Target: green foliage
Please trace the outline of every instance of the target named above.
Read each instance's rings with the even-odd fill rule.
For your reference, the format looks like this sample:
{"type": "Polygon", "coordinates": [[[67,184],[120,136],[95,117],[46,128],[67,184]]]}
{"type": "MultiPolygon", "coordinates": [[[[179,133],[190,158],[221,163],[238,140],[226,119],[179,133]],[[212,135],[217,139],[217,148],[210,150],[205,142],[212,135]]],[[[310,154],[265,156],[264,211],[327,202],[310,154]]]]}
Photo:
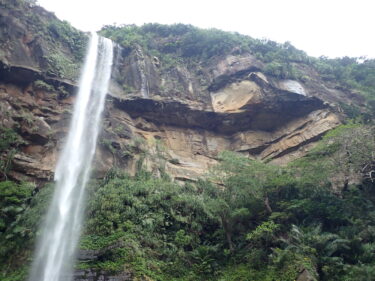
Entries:
{"type": "Polygon", "coordinates": [[[6,0],[1,0],[0,3],[0,5],[6,8],[15,7],[24,7],[27,3],[29,1],[25,0],[16,0],[12,1],[6,0]]]}
{"type": "MultiPolygon", "coordinates": [[[[374,167],[374,126],[349,123],[332,131],[306,156],[285,167],[279,167],[246,158],[226,151],[219,156],[219,164],[212,169],[207,179],[184,185],[171,182],[166,175],[158,180],[142,169],[143,156],[138,163],[138,174],[134,177],[126,176],[113,169],[103,180],[93,183],[88,201],[87,218],[84,234],[81,240],[81,248],[98,252],[98,260],[79,263],[78,267],[116,272],[129,268],[138,279],[170,280],[296,280],[302,271],[306,271],[316,280],[372,280],[375,273],[375,201],[374,182],[368,176],[368,168],[374,167]]],[[[375,109],[375,60],[351,58],[329,59],[325,58],[313,59],[287,42],[282,44],[267,40],[256,40],[249,37],[213,29],[207,30],[181,24],[169,25],[147,24],[140,27],[133,25],[103,27],[101,33],[121,44],[125,52],[141,49],[149,55],[157,56],[162,70],[170,72],[182,62],[199,70],[199,65],[232,54],[251,53],[265,63],[264,73],[282,79],[299,79],[307,83],[310,79],[303,71],[305,66],[313,67],[326,81],[339,81],[344,92],[356,89],[364,95],[369,108],[375,109]]],[[[51,186],[44,187],[37,193],[30,184],[1,181],[0,186],[0,274],[2,280],[23,280],[26,270],[26,263],[37,232],[37,228],[50,197],[51,186]]],[[[45,40],[49,51],[45,60],[49,75],[75,80],[88,38],[65,22],[52,20],[45,23],[34,15],[25,12],[25,17],[45,40]]],[[[22,143],[17,133],[11,129],[0,128],[0,152],[8,157],[1,158],[0,167],[5,179],[11,162],[11,157],[22,143]]],[[[147,153],[143,139],[139,138],[121,150],[124,157],[147,153]]],[[[57,89],[43,81],[38,80],[33,83],[36,89],[59,92],[63,97],[69,94],[62,86],[57,89]]],[[[360,110],[350,105],[342,105],[347,115],[357,120],[368,121],[360,110]]],[[[26,8],[25,1],[0,1],[2,7],[20,11],[26,8]]],[[[29,114],[21,113],[19,119],[31,127],[34,120],[29,114]]],[[[164,161],[165,153],[163,145],[157,142],[157,157],[164,161]]],[[[103,139],[101,143],[113,153],[118,149],[108,140],[103,139]]],[[[124,83],[124,91],[135,91],[124,83]]],[[[179,164],[175,158],[170,163],[179,164]]]]}
{"type": "Polygon", "coordinates": [[[311,58],[307,56],[305,52],[297,49],[289,42],[282,43],[278,43],[267,39],[257,40],[252,47],[252,51],[258,58],[267,63],[274,61],[284,62],[288,62],[293,63],[293,62],[302,63],[310,63],[311,58]]]}
{"type": "Polygon", "coordinates": [[[111,140],[107,139],[104,139],[104,138],[100,140],[100,144],[104,146],[106,148],[113,154],[115,154],[116,150],[116,149],[112,144],[111,140]]]}
{"type": "Polygon", "coordinates": [[[347,123],[349,124],[340,126],[326,134],[320,144],[311,151],[307,156],[296,161],[290,167],[298,171],[301,178],[305,184],[310,186],[314,185],[319,187],[333,183],[338,186],[345,187],[350,183],[351,179],[359,179],[364,175],[369,178],[368,172],[374,159],[373,153],[375,146],[374,127],[371,125],[361,125],[353,123],[347,123]],[[328,182],[328,179],[336,177],[335,181],[328,182]]]}
{"type": "Polygon", "coordinates": [[[23,142],[22,138],[12,129],[11,128],[7,128],[0,126],[0,155],[1,153],[0,162],[0,171],[1,175],[0,178],[7,178],[7,174],[11,168],[12,163],[14,155],[17,151],[18,148],[23,142]]]}
{"type": "Polygon", "coordinates": [[[62,53],[58,52],[49,55],[45,57],[46,63],[47,61],[47,74],[67,79],[73,80],[77,79],[79,71],[79,66],[75,63],[68,57],[62,53]]]}
{"type": "Polygon", "coordinates": [[[333,59],[329,59],[325,57],[321,57],[312,62],[314,66],[322,77],[327,80],[339,82],[344,89],[357,89],[366,99],[367,105],[371,112],[374,112],[375,98],[375,59],[359,58],[354,58],[346,57],[333,59]]]}
{"type": "Polygon", "coordinates": [[[263,166],[258,170],[256,166],[260,163],[249,161],[249,160],[238,156],[232,153],[223,153],[221,156],[222,163],[212,171],[213,182],[220,182],[223,186],[219,188],[209,182],[201,183],[203,186],[206,210],[210,213],[212,217],[216,218],[222,227],[226,238],[229,249],[231,252],[235,251],[235,245],[233,241],[233,234],[241,231],[241,227],[243,223],[248,224],[254,213],[258,213],[262,208],[262,204],[263,190],[260,189],[263,177],[263,173],[267,173],[269,170],[262,170],[263,166]],[[249,171],[252,175],[248,175],[249,171]],[[236,226],[240,226],[239,230],[236,226]]]}
{"type": "Polygon", "coordinates": [[[25,202],[31,195],[31,191],[30,186],[26,185],[19,185],[14,183],[10,181],[0,182],[0,195],[1,193],[0,202],[0,211],[1,209],[0,218],[0,232],[4,233],[6,229],[16,218],[19,213],[23,212],[26,206],[25,202]]]}
{"type": "Polygon", "coordinates": [[[294,66],[294,65],[288,62],[281,62],[276,60],[276,61],[271,62],[266,64],[264,71],[265,73],[278,78],[283,79],[299,79],[300,75],[298,71],[294,66]]]}
{"type": "Polygon", "coordinates": [[[276,224],[272,221],[265,221],[260,225],[256,227],[256,229],[246,235],[246,239],[251,242],[254,243],[259,243],[259,241],[268,241],[274,239],[275,235],[275,233],[280,226],[276,224]]]}
{"type": "MultiPolygon", "coordinates": [[[[61,21],[53,15],[46,14],[39,9],[34,7],[36,1],[28,0],[2,0],[0,4],[2,8],[7,9],[19,20],[21,25],[25,27],[25,31],[37,39],[35,44],[43,44],[44,60],[39,67],[46,69],[46,74],[57,76],[61,78],[70,79],[74,80],[78,78],[78,71],[83,61],[85,51],[88,41],[88,36],[82,32],[74,28],[67,21],[61,21]]],[[[9,36],[5,33],[0,40],[6,48],[10,48],[13,43],[9,41],[9,36]]]]}
{"type": "Polygon", "coordinates": [[[134,87],[124,84],[123,86],[123,90],[127,93],[134,93],[136,91],[134,87]]]}
{"type": "Polygon", "coordinates": [[[87,43],[87,39],[82,32],[74,28],[66,21],[60,21],[56,19],[48,23],[48,30],[53,37],[56,38],[69,47],[74,56],[77,61],[81,61],[83,60],[86,47],[87,43]]]}
{"type": "Polygon", "coordinates": [[[80,248],[82,249],[93,250],[97,250],[105,248],[112,245],[113,244],[121,238],[124,234],[121,232],[116,232],[112,234],[107,236],[99,236],[94,234],[92,235],[86,235],[81,239],[80,248]]]}
{"type": "MultiPolygon", "coordinates": [[[[90,184],[86,225],[80,248],[95,251],[99,257],[95,260],[80,262],[77,267],[83,269],[88,268],[116,273],[126,268],[138,279],[194,281],[201,280],[296,280],[302,271],[313,280],[371,280],[375,263],[375,199],[374,184],[363,176],[363,164],[372,161],[364,152],[373,150],[373,128],[369,125],[350,124],[339,127],[326,135],[317,147],[306,156],[286,167],[279,167],[246,158],[234,153],[225,152],[220,155],[220,162],[210,172],[208,179],[184,185],[178,185],[165,178],[153,178],[149,172],[140,169],[136,177],[130,177],[114,170],[102,180],[90,184]],[[352,184],[340,189],[332,189],[332,182],[339,173],[343,179],[348,166],[351,173],[363,178],[357,185],[352,184]],[[337,164],[336,159],[341,159],[341,165],[337,164]]],[[[4,229],[1,235],[0,250],[3,257],[3,262],[8,268],[2,268],[4,278],[14,278],[8,275],[25,262],[29,245],[34,238],[34,230],[43,202],[42,191],[32,198],[29,191],[14,183],[5,182],[3,210],[4,229]]],[[[157,150],[162,158],[164,149],[162,143],[157,143],[157,150]]],[[[139,140],[140,147],[143,141],[139,140]]]]}
{"type": "Polygon", "coordinates": [[[175,241],[177,246],[182,247],[187,246],[191,243],[192,239],[192,237],[186,234],[184,229],[183,229],[176,231],[175,241]]]}
{"type": "Polygon", "coordinates": [[[288,42],[282,44],[267,40],[259,40],[233,32],[226,32],[216,29],[201,29],[190,25],[176,24],[171,25],[151,24],[146,24],[142,26],[131,25],[115,26],[105,26],[101,31],[102,35],[108,37],[121,44],[126,48],[131,48],[139,46],[150,52],[156,51],[160,54],[175,54],[184,58],[191,58],[201,60],[208,60],[216,56],[220,56],[228,54],[232,52],[239,53],[249,52],[253,53],[259,58],[267,63],[278,61],[278,63],[295,62],[309,62],[310,58],[302,51],[298,50],[288,42]]]}
{"type": "Polygon", "coordinates": [[[47,74],[66,79],[74,80],[78,79],[80,66],[83,60],[88,41],[88,37],[82,32],[74,28],[67,22],[56,19],[48,20],[48,23],[43,25],[46,39],[49,40],[51,46],[50,51],[44,58],[47,66],[47,74]]]}
{"type": "Polygon", "coordinates": [[[86,249],[102,249],[106,258],[106,263],[100,262],[89,264],[90,267],[114,271],[121,269],[124,264],[131,264],[136,274],[140,276],[144,275],[161,280],[166,280],[170,274],[176,278],[184,276],[188,270],[187,261],[196,266],[194,275],[212,270],[211,247],[209,257],[201,252],[200,243],[203,229],[217,226],[205,211],[202,200],[192,187],[183,187],[161,179],[154,179],[142,173],[136,178],[132,178],[119,174],[98,186],[92,186],[96,189],[89,201],[86,233],[82,240],[82,247],[86,249]],[[202,259],[206,265],[201,267],[202,259]]]}
{"type": "Polygon", "coordinates": [[[106,26],[101,30],[101,34],[118,42],[124,47],[130,49],[139,46],[151,53],[156,54],[161,57],[167,68],[171,65],[171,62],[176,60],[176,56],[170,55],[172,54],[186,58],[190,58],[202,60],[206,60],[216,56],[223,55],[231,51],[235,48],[242,52],[250,50],[249,45],[254,41],[252,38],[235,33],[230,33],[215,29],[206,30],[197,28],[190,25],[176,24],[172,25],[146,24],[140,27],[134,25],[114,26],[106,26]],[[160,38],[165,38],[165,40],[160,40],[160,38]]]}
{"type": "Polygon", "coordinates": [[[217,280],[222,281],[295,281],[298,274],[299,269],[294,267],[293,260],[293,256],[289,261],[292,263],[284,269],[279,269],[275,266],[269,266],[263,265],[262,269],[253,269],[250,265],[246,264],[233,265],[233,266],[225,268],[221,277],[217,280]]]}
{"type": "Polygon", "coordinates": [[[63,99],[68,97],[70,94],[68,90],[62,85],[60,86],[58,86],[57,89],[58,90],[59,98],[63,99]]]}
{"type": "Polygon", "coordinates": [[[3,275],[2,277],[2,281],[21,281],[26,280],[28,272],[28,267],[24,266],[20,268],[15,270],[6,276],[3,275]]]}
{"type": "Polygon", "coordinates": [[[54,86],[49,84],[44,81],[41,80],[37,80],[33,82],[33,85],[34,89],[39,90],[43,90],[51,92],[54,92],[55,90],[54,86]]]}
{"type": "Polygon", "coordinates": [[[215,29],[201,29],[190,25],[176,24],[172,25],[146,24],[142,26],[131,25],[115,26],[106,26],[101,30],[101,34],[121,44],[127,52],[140,48],[148,54],[159,58],[163,69],[168,71],[174,68],[182,62],[186,65],[207,64],[213,59],[231,54],[236,54],[250,53],[266,64],[263,71],[269,75],[282,79],[296,79],[307,83],[310,79],[309,75],[316,70],[323,79],[339,83],[338,87],[345,92],[359,91],[365,98],[369,112],[374,112],[375,106],[375,59],[351,58],[347,57],[332,59],[324,57],[316,58],[310,57],[304,52],[295,48],[290,42],[280,43],[265,39],[261,40],[256,39],[236,33],[226,32],[215,29]]]}
{"type": "Polygon", "coordinates": [[[2,127],[0,125],[0,152],[4,152],[9,150],[9,148],[13,147],[17,147],[18,145],[22,143],[21,138],[13,129],[2,127]]]}
{"type": "Polygon", "coordinates": [[[9,181],[0,182],[0,219],[1,223],[0,236],[0,275],[2,280],[23,280],[27,271],[27,260],[31,253],[36,236],[38,233],[38,227],[44,215],[51,197],[52,187],[46,186],[38,192],[34,194],[35,186],[25,183],[19,184],[9,181]]]}
{"type": "MultiPolygon", "coordinates": [[[[341,143],[347,143],[346,134],[361,134],[366,141],[370,136],[364,133],[374,131],[363,126],[348,124],[333,131],[306,157],[289,167],[281,168],[245,158],[233,153],[225,152],[220,155],[220,164],[213,168],[210,174],[210,181],[199,181],[193,185],[178,186],[166,181],[151,178],[149,174],[139,174],[138,178],[117,175],[98,188],[90,204],[87,231],[90,248],[104,250],[102,260],[84,266],[108,270],[119,270],[127,263],[137,276],[147,276],[156,280],[296,280],[301,271],[306,271],[315,280],[354,280],[354,275],[360,280],[366,280],[372,273],[371,266],[374,262],[373,247],[375,240],[375,195],[372,189],[359,189],[355,187],[342,191],[339,197],[329,187],[330,173],[323,173],[324,168],[331,167],[335,154],[342,150],[341,143]]],[[[345,147],[354,153],[359,145],[368,149],[364,144],[356,143],[345,147]]],[[[352,165],[362,157],[350,160],[352,165]]]]}
{"type": "Polygon", "coordinates": [[[182,56],[187,57],[197,57],[201,59],[208,59],[212,57],[226,54],[233,50],[236,47],[252,42],[252,39],[249,37],[242,36],[237,33],[230,33],[215,29],[203,30],[205,29],[197,29],[197,28],[191,32],[187,33],[181,41],[181,46],[182,56]]]}

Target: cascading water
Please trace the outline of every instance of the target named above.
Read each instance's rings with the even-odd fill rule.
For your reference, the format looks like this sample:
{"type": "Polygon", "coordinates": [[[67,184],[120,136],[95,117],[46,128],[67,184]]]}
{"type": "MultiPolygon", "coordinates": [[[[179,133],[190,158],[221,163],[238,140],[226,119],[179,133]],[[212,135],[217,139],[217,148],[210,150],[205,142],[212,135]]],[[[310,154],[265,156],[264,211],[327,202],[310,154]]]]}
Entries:
{"type": "Polygon", "coordinates": [[[77,98],[66,144],[59,159],[55,172],[56,189],[43,227],[43,232],[39,241],[29,279],[31,281],[67,281],[72,279],[75,250],[78,243],[83,216],[85,187],[89,177],[91,163],[95,152],[101,113],[103,111],[105,98],[108,88],[113,58],[113,45],[109,39],[102,38],[93,33],[91,37],[89,47],[81,77],[79,92],[77,98]]]}
{"type": "Polygon", "coordinates": [[[138,58],[137,62],[139,71],[140,71],[141,85],[141,93],[142,97],[147,98],[149,97],[149,89],[148,82],[147,78],[145,74],[146,66],[145,57],[143,52],[141,48],[139,48],[135,50],[138,58]]]}

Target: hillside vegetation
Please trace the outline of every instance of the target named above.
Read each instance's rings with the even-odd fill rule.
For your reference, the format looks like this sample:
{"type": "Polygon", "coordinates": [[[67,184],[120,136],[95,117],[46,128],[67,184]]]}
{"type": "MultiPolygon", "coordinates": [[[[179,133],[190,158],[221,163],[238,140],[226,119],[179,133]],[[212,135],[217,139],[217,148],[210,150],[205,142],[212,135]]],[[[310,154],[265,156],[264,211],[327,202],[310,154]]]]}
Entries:
{"type": "MultiPolygon", "coordinates": [[[[328,81],[349,92],[357,92],[363,96],[364,106],[341,104],[347,116],[342,125],[327,133],[307,155],[282,167],[244,157],[232,152],[224,151],[218,157],[218,162],[204,177],[182,183],[175,181],[161,167],[158,177],[149,172],[140,156],[134,177],[114,166],[104,177],[90,181],[87,201],[86,220],[79,249],[92,257],[80,259],[76,266],[77,270],[104,271],[107,275],[128,272],[135,280],[182,281],[215,280],[226,281],[305,281],[309,280],[338,281],[375,281],[375,129],[374,124],[375,100],[375,60],[363,58],[312,58],[288,43],[278,43],[214,29],[208,30],[180,24],[171,25],[147,24],[140,27],[133,25],[103,27],[100,33],[121,45],[125,54],[140,47],[148,55],[157,57],[165,71],[182,63],[195,69],[228,54],[250,53],[265,64],[263,71],[271,77],[285,79],[294,79],[304,83],[310,79],[303,70],[306,66],[316,71],[324,81],[328,81]]],[[[39,234],[38,227],[43,218],[54,188],[53,183],[37,186],[33,183],[16,181],[9,177],[12,166],[12,157],[25,147],[18,129],[0,127],[0,279],[6,281],[26,280],[35,241],[39,234]]],[[[50,22],[43,22],[33,14],[25,13],[25,18],[47,39],[48,47],[58,49],[54,56],[45,58],[47,74],[73,80],[82,61],[87,38],[68,24],[55,19],[50,22]],[[65,57],[61,49],[71,49],[72,58],[65,57]]],[[[11,6],[14,12],[22,13],[26,6],[26,2],[0,0],[0,7],[11,6]]],[[[38,79],[34,84],[35,89],[52,91],[54,86],[38,79]]],[[[122,156],[127,157],[136,150],[143,157],[148,153],[135,144],[122,156]]],[[[27,112],[18,118],[19,122],[32,123],[33,115],[27,112]]],[[[8,44],[5,30],[0,29],[0,46],[8,44]]],[[[101,143],[114,150],[113,143],[108,141],[101,143]]]]}
{"type": "MultiPolygon", "coordinates": [[[[316,148],[306,156],[283,168],[247,159],[229,152],[222,153],[220,164],[213,168],[208,179],[182,185],[171,182],[166,175],[161,178],[154,178],[142,168],[134,178],[113,170],[102,180],[91,183],[86,225],[81,244],[82,249],[96,251],[98,259],[79,262],[78,268],[100,269],[109,272],[129,271],[143,280],[146,276],[154,280],[294,280],[304,271],[314,280],[372,280],[375,266],[375,183],[373,152],[375,148],[374,126],[351,124],[337,128],[327,135],[316,148]]],[[[44,187],[37,195],[32,195],[30,187],[6,181],[1,183],[1,259],[3,280],[21,280],[26,271],[17,271],[27,260],[36,232],[37,226],[51,190],[51,186],[44,187]]]]}

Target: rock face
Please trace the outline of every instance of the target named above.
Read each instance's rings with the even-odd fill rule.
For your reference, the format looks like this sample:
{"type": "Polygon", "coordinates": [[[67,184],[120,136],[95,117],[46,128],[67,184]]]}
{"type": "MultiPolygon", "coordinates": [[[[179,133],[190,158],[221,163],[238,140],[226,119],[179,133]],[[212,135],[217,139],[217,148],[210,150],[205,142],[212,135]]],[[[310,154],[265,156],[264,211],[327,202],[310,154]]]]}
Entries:
{"type": "MultiPolygon", "coordinates": [[[[139,46],[128,52],[118,49],[108,98],[104,115],[103,128],[98,147],[94,174],[100,178],[113,166],[133,174],[141,166],[157,174],[166,173],[178,180],[193,180],[202,175],[215,163],[219,153],[224,150],[236,151],[251,158],[265,160],[282,165],[305,154],[324,133],[339,125],[341,118],[339,104],[352,98],[354,94],[338,90],[336,86],[324,83],[313,69],[299,69],[310,78],[306,82],[291,80],[280,80],[264,74],[264,64],[251,53],[238,54],[234,51],[198,65],[180,63],[166,69],[159,58],[149,55],[139,46]]],[[[0,28],[3,39],[0,50],[0,127],[13,129],[23,140],[13,158],[13,165],[8,177],[20,180],[29,180],[39,182],[51,180],[58,153],[63,143],[69,123],[71,110],[75,95],[77,80],[71,77],[51,71],[51,66],[46,58],[53,57],[56,53],[63,54],[72,62],[76,61],[76,55],[58,34],[53,35],[53,27],[48,29],[58,50],[53,50],[50,41],[38,35],[21,11],[4,2],[0,10],[0,28]]],[[[24,6],[22,11],[33,12],[41,24],[59,20],[39,7],[24,6]]],[[[88,38],[82,33],[82,42],[88,38]]]]}
{"type": "Polygon", "coordinates": [[[316,279],[312,277],[308,270],[304,269],[299,275],[296,281],[312,281],[316,280],[316,279]]]}
{"type": "Polygon", "coordinates": [[[112,275],[107,273],[103,271],[94,271],[89,269],[87,270],[77,270],[75,273],[74,277],[74,281],[129,281],[134,280],[131,273],[123,272],[117,275],[112,275]]]}

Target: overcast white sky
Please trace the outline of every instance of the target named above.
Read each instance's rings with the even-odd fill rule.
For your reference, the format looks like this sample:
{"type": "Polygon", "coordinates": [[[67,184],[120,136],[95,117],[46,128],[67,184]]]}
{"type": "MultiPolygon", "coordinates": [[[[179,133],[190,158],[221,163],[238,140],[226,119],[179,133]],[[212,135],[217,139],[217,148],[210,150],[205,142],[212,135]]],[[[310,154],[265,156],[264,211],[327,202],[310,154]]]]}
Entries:
{"type": "Polygon", "coordinates": [[[40,5],[53,12],[60,18],[68,21],[74,26],[84,31],[100,29],[104,24],[135,24],[140,25],[144,23],[155,22],[164,24],[181,23],[191,24],[203,28],[217,28],[228,31],[235,31],[257,38],[266,38],[280,42],[290,41],[293,45],[313,56],[319,56],[323,55],[331,57],[351,56],[355,57],[364,56],[375,58],[375,0],[246,0],[143,0],[37,0],[40,5]]]}

